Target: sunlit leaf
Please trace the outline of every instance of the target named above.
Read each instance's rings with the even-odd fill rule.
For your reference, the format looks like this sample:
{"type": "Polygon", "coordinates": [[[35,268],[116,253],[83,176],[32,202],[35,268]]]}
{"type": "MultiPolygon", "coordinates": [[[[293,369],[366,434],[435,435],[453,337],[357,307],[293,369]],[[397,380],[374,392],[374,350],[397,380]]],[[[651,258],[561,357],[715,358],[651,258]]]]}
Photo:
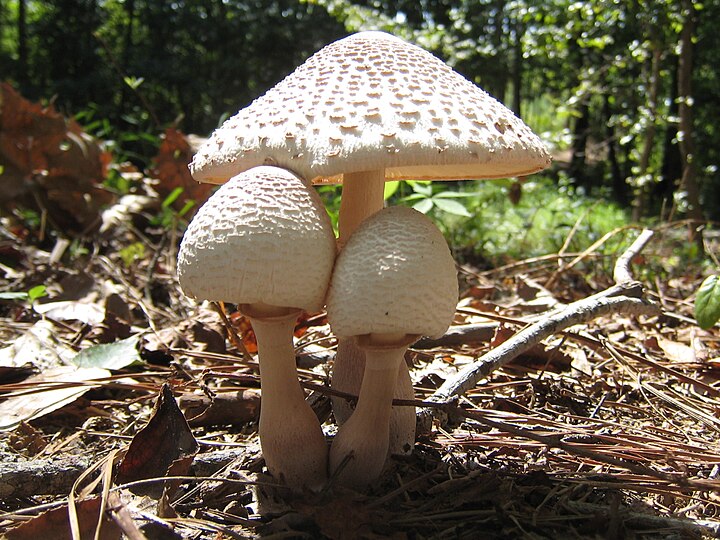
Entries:
{"type": "Polygon", "coordinates": [[[695,302],[695,316],[699,326],[704,329],[709,329],[720,320],[720,276],[716,275],[711,275],[706,278],[700,286],[698,290],[695,302]]]}
{"type": "Polygon", "coordinates": [[[471,215],[468,211],[463,204],[455,200],[444,198],[434,198],[433,203],[436,207],[445,212],[455,215],[465,217],[471,217],[471,215]]]}
{"type": "Polygon", "coordinates": [[[87,348],[81,351],[73,358],[72,363],[79,367],[88,368],[92,367],[113,370],[119,370],[133,364],[142,362],[137,347],[139,339],[139,334],[129,338],[112,343],[95,345],[87,348]]]}
{"type": "Polygon", "coordinates": [[[386,182],[384,188],[384,200],[388,200],[390,197],[396,193],[399,187],[400,183],[399,181],[393,181],[389,182],[386,182]]]}
{"type": "Polygon", "coordinates": [[[419,211],[425,214],[431,210],[433,206],[433,200],[429,198],[424,198],[412,206],[414,209],[419,211]]]}

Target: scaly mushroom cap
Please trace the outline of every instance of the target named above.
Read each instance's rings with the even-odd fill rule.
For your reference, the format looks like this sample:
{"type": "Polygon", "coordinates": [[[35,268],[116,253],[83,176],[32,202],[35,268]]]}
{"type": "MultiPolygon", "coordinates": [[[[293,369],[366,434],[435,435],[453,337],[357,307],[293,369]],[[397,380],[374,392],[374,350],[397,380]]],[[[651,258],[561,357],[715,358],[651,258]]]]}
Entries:
{"type": "Polygon", "coordinates": [[[386,179],[452,179],[491,178],[525,175],[544,169],[550,162],[549,154],[540,139],[507,108],[430,53],[389,34],[372,31],[355,34],[326,46],[273,88],[224,123],[198,151],[191,165],[192,174],[198,181],[222,183],[237,173],[257,165],[270,164],[287,168],[316,183],[341,181],[342,174],[386,168],[386,179]]]}
{"type": "Polygon", "coordinates": [[[299,177],[283,169],[272,167],[257,167],[236,176],[218,189],[197,212],[184,235],[178,255],[178,278],[185,295],[200,299],[248,304],[260,303],[315,311],[322,308],[335,257],[336,245],[331,223],[318,194],[299,177]]]}
{"type": "Polygon", "coordinates": [[[422,213],[407,207],[389,207],[378,212],[363,222],[351,237],[337,259],[327,298],[328,318],[336,335],[340,337],[360,336],[370,334],[413,334],[439,337],[446,331],[454,315],[458,298],[458,285],[455,263],[445,240],[435,225],[422,213]]]}

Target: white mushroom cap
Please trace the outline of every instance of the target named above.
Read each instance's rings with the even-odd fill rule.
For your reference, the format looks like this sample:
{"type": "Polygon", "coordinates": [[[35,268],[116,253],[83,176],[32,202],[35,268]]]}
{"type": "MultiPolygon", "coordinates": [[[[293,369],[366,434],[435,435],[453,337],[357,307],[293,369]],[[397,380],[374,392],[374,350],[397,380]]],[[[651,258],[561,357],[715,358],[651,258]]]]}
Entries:
{"type": "Polygon", "coordinates": [[[259,303],[314,311],[322,308],[336,253],[335,239],[330,220],[318,194],[299,177],[283,169],[272,167],[257,167],[236,176],[218,189],[197,212],[184,235],[178,255],[178,275],[180,284],[186,295],[199,299],[247,304],[259,303]]]}
{"type": "Polygon", "coordinates": [[[444,237],[431,220],[418,211],[405,207],[389,207],[378,212],[363,222],[350,238],[337,260],[327,298],[328,319],[335,334],[341,338],[371,334],[410,334],[440,336],[446,331],[454,315],[458,298],[458,284],[455,264],[444,237]]]}
{"type": "Polygon", "coordinates": [[[198,151],[191,165],[193,176],[200,181],[220,183],[239,172],[258,165],[271,164],[287,168],[316,183],[341,181],[342,174],[386,168],[386,179],[454,179],[491,178],[526,175],[545,168],[550,164],[549,154],[540,139],[507,108],[430,53],[389,34],[374,31],[358,33],[324,47],[273,88],[224,123],[198,151]]]}

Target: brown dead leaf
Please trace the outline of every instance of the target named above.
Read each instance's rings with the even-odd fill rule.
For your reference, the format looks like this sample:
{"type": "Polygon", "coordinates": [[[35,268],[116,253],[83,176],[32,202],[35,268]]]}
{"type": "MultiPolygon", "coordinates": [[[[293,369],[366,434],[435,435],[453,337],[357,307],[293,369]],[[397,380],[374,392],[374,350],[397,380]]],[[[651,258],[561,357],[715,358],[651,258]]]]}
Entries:
{"type": "MultiPolygon", "coordinates": [[[[51,538],[55,540],[72,540],[67,503],[61,506],[41,514],[6,532],[4,537],[8,540],[35,540],[39,538],[51,538]]],[[[81,538],[94,538],[101,505],[101,497],[95,497],[76,502],[76,506],[81,538]]],[[[103,517],[101,533],[98,537],[102,540],[116,540],[121,538],[121,530],[113,519],[109,519],[106,513],[103,517]]]]}
{"type": "Polygon", "coordinates": [[[109,153],[102,151],[95,141],[83,131],[76,122],[66,119],[51,106],[45,107],[24,99],[8,83],[1,83],[0,88],[0,164],[3,168],[2,182],[0,182],[0,206],[7,207],[17,204],[40,211],[47,211],[49,219],[60,228],[81,231],[99,223],[99,209],[112,200],[112,195],[100,187],[105,175],[111,158],[109,153]]]}
{"type": "Polygon", "coordinates": [[[207,198],[215,186],[211,184],[202,184],[193,179],[189,171],[189,165],[193,156],[193,151],[187,137],[181,132],[173,128],[167,128],[157,154],[154,159],[154,168],[152,173],[159,181],[156,190],[163,199],[169,195],[172,191],[179,187],[183,189],[183,193],[172,205],[179,211],[188,199],[197,202],[196,207],[200,206],[207,198]]]}
{"type": "Polygon", "coordinates": [[[33,392],[18,392],[0,403],[0,431],[15,429],[21,422],[25,422],[42,417],[71,403],[91,389],[101,385],[92,381],[110,376],[110,372],[104,369],[96,368],[79,368],[72,366],[59,366],[43,370],[40,374],[26,379],[25,383],[31,385],[48,385],[50,389],[33,392]]]}
{"type": "Polygon", "coordinates": [[[652,350],[661,351],[670,361],[680,363],[692,363],[697,360],[695,350],[691,347],[663,337],[652,336],[645,339],[645,345],[652,350]]]}
{"type": "MultiPolygon", "coordinates": [[[[117,483],[121,484],[140,480],[167,476],[172,468],[172,475],[182,475],[187,473],[193,457],[199,448],[186,421],[175,400],[169,385],[165,384],[159,395],[152,418],[144,428],[135,435],[123,460],[118,467],[117,483]],[[182,462],[183,465],[179,471],[175,462],[182,462]]],[[[159,498],[163,490],[163,483],[138,486],[132,489],[133,493],[159,498]]]]}

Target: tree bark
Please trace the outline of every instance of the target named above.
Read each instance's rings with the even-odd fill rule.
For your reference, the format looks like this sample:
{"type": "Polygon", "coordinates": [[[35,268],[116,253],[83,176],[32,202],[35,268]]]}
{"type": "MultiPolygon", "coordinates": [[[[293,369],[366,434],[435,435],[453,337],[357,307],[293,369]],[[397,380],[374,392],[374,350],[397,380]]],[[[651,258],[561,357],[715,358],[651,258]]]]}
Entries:
{"type": "Polygon", "coordinates": [[[515,40],[513,66],[513,91],[512,110],[521,118],[522,81],[523,69],[523,58],[522,37],[525,31],[524,26],[521,22],[516,21],[515,26],[515,40]]]}
{"type": "MultiPolygon", "coordinates": [[[[125,4],[125,9],[127,16],[127,23],[124,30],[122,58],[120,67],[123,73],[127,73],[132,51],[135,19],[135,0],[128,0],[125,4]]],[[[127,84],[121,85],[121,93],[118,108],[117,118],[121,118],[125,113],[129,89],[127,84]]]]}
{"type": "Polygon", "coordinates": [[[588,100],[585,96],[579,110],[579,115],[576,119],[574,124],[571,149],[572,154],[568,172],[570,176],[580,185],[585,185],[586,181],[585,166],[586,168],[586,153],[590,122],[590,113],[588,100]]]}
{"type": "Polygon", "coordinates": [[[648,200],[651,189],[651,183],[646,177],[653,174],[650,168],[650,160],[655,143],[655,139],[657,128],[656,122],[657,116],[657,103],[660,75],[661,49],[657,40],[653,40],[651,65],[649,77],[649,92],[647,104],[649,117],[638,166],[638,178],[640,182],[635,191],[632,217],[633,221],[639,221],[647,211],[648,200]]]}
{"type": "Polygon", "coordinates": [[[27,85],[29,84],[28,69],[27,27],[26,15],[27,13],[25,0],[19,0],[18,5],[17,31],[18,33],[18,56],[16,77],[21,91],[24,95],[28,95],[28,90],[27,85]]]}
{"type": "Polygon", "coordinates": [[[697,243],[699,248],[703,248],[702,236],[697,226],[704,218],[700,200],[700,193],[697,178],[697,169],[695,159],[695,145],[693,123],[693,107],[692,86],[693,62],[693,40],[696,25],[695,8],[692,0],[681,0],[682,15],[684,19],[680,36],[680,49],[678,63],[679,125],[679,145],[682,162],[682,176],[678,190],[685,195],[688,206],[687,216],[693,221],[689,231],[690,238],[697,243]]]}
{"type": "Polygon", "coordinates": [[[614,199],[624,206],[628,204],[628,185],[620,165],[618,157],[618,152],[615,128],[611,121],[612,111],[610,100],[610,94],[606,93],[603,106],[603,112],[605,119],[607,147],[608,149],[608,160],[610,171],[613,194],[614,199]]]}

